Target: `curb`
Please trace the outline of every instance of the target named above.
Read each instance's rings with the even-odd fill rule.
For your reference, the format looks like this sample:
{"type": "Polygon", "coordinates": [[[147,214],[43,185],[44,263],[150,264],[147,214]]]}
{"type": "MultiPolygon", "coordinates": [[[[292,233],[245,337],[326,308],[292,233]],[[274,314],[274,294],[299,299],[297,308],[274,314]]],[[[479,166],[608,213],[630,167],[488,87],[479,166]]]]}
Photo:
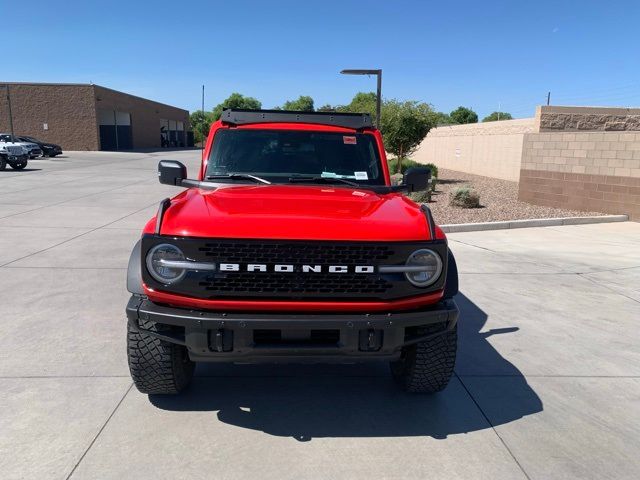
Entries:
{"type": "Polygon", "coordinates": [[[516,220],[510,221],[475,223],[457,224],[441,225],[440,228],[446,233],[466,232],[507,229],[540,227],[591,224],[621,222],[628,221],[628,215],[603,215],[605,216],[552,218],[516,220]]]}

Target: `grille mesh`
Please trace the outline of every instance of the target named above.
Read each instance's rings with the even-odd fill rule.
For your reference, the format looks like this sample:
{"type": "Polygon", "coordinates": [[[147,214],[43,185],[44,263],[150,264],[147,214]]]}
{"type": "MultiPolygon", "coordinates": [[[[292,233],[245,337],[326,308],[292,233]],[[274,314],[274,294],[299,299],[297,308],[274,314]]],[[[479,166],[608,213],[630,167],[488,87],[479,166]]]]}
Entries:
{"type": "Polygon", "coordinates": [[[393,254],[393,250],[387,246],[381,245],[333,245],[313,243],[306,244],[300,243],[272,243],[264,244],[260,243],[224,242],[208,242],[198,249],[206,257],[222,261],[234,263],[294,263],[298,264],[307,263],[326,265],[359,265],[388,259],[393,254]]]}
{"type": "MultiPolygon", "coordinates": [[[[198,285],[211,295],[222,294],[238,296],[242,295],[271,294],[275,296],[340,296],[344,297],[369,295],[375,297],[385,293],[392,287],[391,283],[373,274],[331,273],[306,273],[248,272],[211,273],[200,279],[198,285]]],[[[198,249],[205,258],[221,262],[246,264],[251,263],[277,264],[346,265],[377,265],[393,255],[393,249],[384,245],[368,245],[364,244],[340,245],[306,243],[260,243],[222,242],[208,242],[198,249]]]]}

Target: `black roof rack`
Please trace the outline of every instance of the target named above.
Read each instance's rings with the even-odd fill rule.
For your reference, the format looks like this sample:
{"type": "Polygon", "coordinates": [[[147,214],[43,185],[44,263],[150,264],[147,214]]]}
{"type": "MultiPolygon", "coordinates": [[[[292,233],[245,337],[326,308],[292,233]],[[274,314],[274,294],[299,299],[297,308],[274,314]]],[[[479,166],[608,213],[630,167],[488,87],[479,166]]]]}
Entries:
{"type": "Polygon", "coordinates": [[[239,125],[259,123],[299,123],[318,124],[336,126],[354,129],[358,130],[373,127],[370,115],[366,113],[310,112],[278,110],[256,110],[234,109],[225,109],[222,114],[221,121],[228,124],[239,125]]]}

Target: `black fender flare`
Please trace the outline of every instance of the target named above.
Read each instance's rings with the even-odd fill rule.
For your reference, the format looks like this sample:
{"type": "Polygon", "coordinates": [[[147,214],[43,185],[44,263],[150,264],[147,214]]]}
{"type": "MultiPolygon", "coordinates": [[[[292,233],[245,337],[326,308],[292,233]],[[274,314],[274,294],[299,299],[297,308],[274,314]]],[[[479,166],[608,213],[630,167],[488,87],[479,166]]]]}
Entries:
{"type": "Polygon", "coordinates": [[[457,264],[454,256],[450,249],[448,249],[447,262],[447,275],[445,284],[444,295],[444,299],[449,299],[453,297],[457,294],[459,290],[458,273],[457,264]]]}
{"type": "Polygon", "coordinates": [[[141,260],[141,240],[138,240],[133,249],[129,261],[127,271],[127,289],[130,293],[135,294],[144,295],[142,276],[141,267],[142,267],[141,260]]]}

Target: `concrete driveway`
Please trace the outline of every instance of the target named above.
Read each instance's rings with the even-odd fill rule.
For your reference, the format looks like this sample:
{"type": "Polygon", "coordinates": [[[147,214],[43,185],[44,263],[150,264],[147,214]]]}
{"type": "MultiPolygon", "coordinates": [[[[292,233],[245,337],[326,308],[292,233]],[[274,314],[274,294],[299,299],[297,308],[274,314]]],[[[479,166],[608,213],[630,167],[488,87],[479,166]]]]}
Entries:
{"type": "Polygon", "coordinates": [[[125,356],[125,271],[130,249],[160,200],[179,190],[157,184],[155,169],[159,158],[181,159],[194,171],[199,152],[71,153],[60,159],[33,161],[29,172],[0,171],[0,477],[4,479],[247,478],[272,479],[437,478],[640,479],[640,223],[623,223],[450,234],[450,241],[461,271],[461,330],[456,376],[445,392],[433,397],[406,395],[394,388],[386,364],[355,366],[200,366],[192,388],[184,396],[151,399],[132,388],[125,356]]]}

